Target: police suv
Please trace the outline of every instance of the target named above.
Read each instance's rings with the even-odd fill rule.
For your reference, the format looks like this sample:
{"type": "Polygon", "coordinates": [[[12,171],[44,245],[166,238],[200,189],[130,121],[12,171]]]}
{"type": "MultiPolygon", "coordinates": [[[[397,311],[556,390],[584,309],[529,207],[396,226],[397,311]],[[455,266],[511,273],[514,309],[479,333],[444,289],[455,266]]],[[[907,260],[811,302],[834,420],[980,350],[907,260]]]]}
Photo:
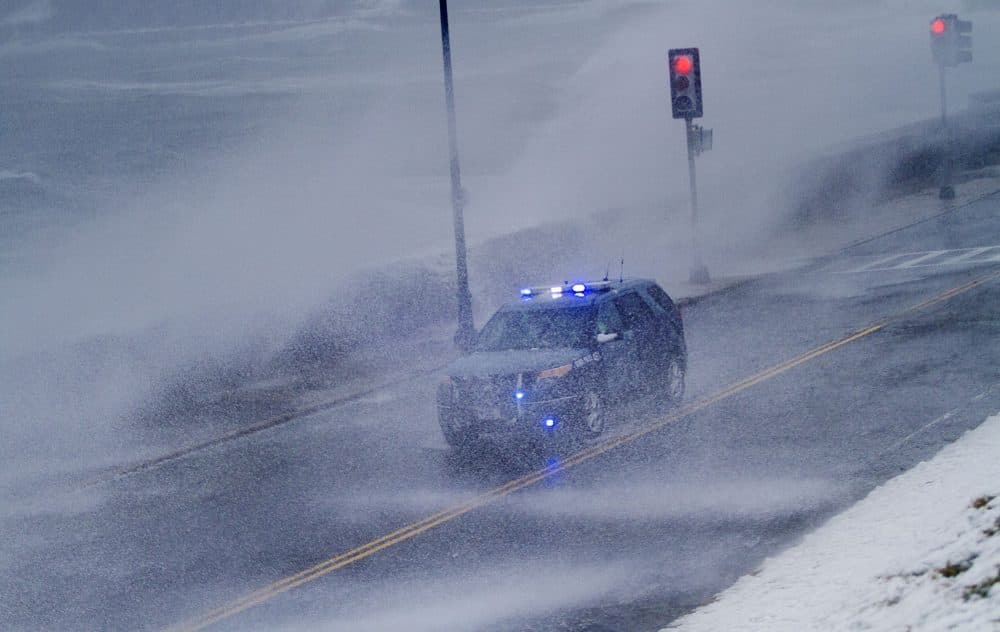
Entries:
{"type": "Polygon", "coordinates": [[[437,399],[439,422],[446,441],[454,448],[472,448],[484,439],[539,440],[565,434],[592,436],[607,430],[610,409],[636,396],[656,396],[668,402],[679,402],[684,394],[687,357],[681,316],[672,299],[654,281],[641,278],[527,288],[520,291],[520,298],[502,306],[483,327],[471,352],[448,365],[437,399]]]}

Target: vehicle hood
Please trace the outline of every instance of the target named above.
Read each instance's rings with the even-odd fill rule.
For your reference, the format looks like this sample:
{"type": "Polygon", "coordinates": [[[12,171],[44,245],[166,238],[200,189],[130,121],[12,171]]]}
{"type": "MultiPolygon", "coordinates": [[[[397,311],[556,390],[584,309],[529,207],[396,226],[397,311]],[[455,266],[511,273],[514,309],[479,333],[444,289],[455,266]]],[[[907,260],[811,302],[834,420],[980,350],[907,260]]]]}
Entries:
{"type": "Polygon", "coordinates": [[[536,372],[568,364],[591,353],[588,349],[565,348],[564,349],[526,350],[513,350],[493,352],[476,352],[453,361],[446,370],[449,375],[456,377],[486,377],[494,375],[503,375],[527,372],[536,372]]]}

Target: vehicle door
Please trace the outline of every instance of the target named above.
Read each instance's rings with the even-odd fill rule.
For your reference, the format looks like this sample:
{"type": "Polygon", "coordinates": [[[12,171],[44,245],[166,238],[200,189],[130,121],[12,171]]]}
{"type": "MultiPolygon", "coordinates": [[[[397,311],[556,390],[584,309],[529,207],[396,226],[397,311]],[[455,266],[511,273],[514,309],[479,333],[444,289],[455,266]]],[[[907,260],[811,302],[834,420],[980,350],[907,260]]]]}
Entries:
{"type": "Polygon", "coordinates": [[[641,389],[651,384],[650,377],[654,374],[656,361],[662,350],[657,334],[656,319],[651,309],[636,292],[632,291],[615,298],[614,302],[622,319],[625,330],[624,336],[632,369],[630,376],[634,388],[641,389]]]}
{"type": "Polygon", "coordinates": [[[672,338],[671,347],[681,347],[680,340],[683,335],[683,325],[680,313],[676,306],[664,290],[657,285],[653,284],[644,288],[647,295],[653,302],[655,306],[662,310],[664,316],[669,324],[668,337],[672,338]]]}
{"type": "Polygon", "coordinates": [[[606,378],[607,389],[614,399],[619,399],[630,391],[634,383],[633,378],[628,372],[636,370],[630,361],[630,344],[625,338],[625,327],[621,317],[615,305],[611,301],[599,304],[597,313],[595,338],[598,342],[597,349],[601,356],[606,378]],[[607,339],[616,333],[613,339],[607,339]]]}
{"type": "Polygon", "coordinates": [[[644,288],[644,298],[653,311],[656,322],[656,340],[661,349],[654,360],[655,370],[659,373],[665,372],[670,356],[679,356],[683,363],[686,352],[686,347],[683,337],[683,326],[679,312],[669,297],[662,289],[655,285],[651,285],[644,288]]]}

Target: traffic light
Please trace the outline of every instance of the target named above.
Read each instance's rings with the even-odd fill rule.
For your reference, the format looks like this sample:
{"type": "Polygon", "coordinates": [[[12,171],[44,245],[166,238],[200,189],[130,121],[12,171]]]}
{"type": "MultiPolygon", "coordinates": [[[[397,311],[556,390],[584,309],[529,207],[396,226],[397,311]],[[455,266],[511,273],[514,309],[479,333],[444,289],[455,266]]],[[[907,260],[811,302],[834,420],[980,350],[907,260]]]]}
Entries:
{"type": "Polygon", "coordinates": [[[972,22],[960,20],[955,16],[953,21],[954,27],[953,34],[954,40],[954,64],[972,62],[972,39],[970,35],[963,35],[972,31],[972,22]]]}
{"type": "Polygon", "coordinates": [[[930,31],[932,55],[935,62],[943,66],[956,66],[961,63],[972,61],[972,37],[964,34],[972,31],[972,22],[960,20],[956,14],[942,14],[931,20],[930,31]]]}
{"type": "Polygon", "coordinates": [[[702,94],[699,52],[698,48],[685,48],[668,50],[668,59],[673,119],[688,119],[699,118],[703,116],[702,94]]]}
{"type": "Polygon", "coordinates": [[[932,20],[930,27],[931,45],[932,54],[934,62],[940,64],[945,64],[948,56],[949,43],[948,39],[951,35],[948,31],[948,24],[944,16],[939,16],[932,20]]]}

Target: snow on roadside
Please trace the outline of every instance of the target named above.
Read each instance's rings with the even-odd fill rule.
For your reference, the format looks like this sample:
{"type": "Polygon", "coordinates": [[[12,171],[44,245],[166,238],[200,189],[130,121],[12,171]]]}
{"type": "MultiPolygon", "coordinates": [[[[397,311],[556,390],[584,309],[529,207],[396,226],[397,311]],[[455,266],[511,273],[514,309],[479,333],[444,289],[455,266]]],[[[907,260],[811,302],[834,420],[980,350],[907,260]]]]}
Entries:
{"type": "Polygon", "coordinates": [[[933,457],[872,491],[867,497],[804,538],[800,544],[764,562],[757,572],[743,577],[709,604],[672,623],[665,631],[692,632],[727,630],[761,631],[854,630],[916,631],[947,630],[1000,630],[1000,497],[1000,419],[999,415],[993,416],[933,457]]]}

